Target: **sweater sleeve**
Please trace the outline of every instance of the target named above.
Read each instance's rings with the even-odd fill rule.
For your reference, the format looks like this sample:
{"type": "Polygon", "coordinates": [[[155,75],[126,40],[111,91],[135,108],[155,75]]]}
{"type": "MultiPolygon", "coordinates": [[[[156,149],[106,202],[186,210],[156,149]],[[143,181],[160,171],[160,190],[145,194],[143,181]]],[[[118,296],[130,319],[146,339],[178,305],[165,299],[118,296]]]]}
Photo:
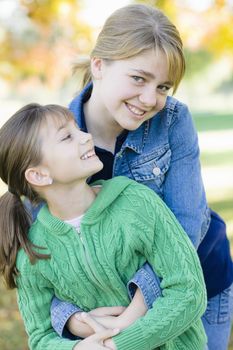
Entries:
{"type": "Polygon", "coordinates": [[[49,286],[47,281],[41,275],[37,270],[36,265],[30,265],[29,261],[25,263],[25,257],[23,266],[17,279],[17,296],[19,308],[25,325],[26,331],[29,337],[29,346],[31,350],[71,350],[78,341],[72,341],[67,339],[61,338],[56,334],[51,325],[50,314],[50,307],[52,298],[54,294],[54,290],[49,286]]]}
{"type": "Polygon", "coordinates": [[[176,338],[182,334],[192,326],[193,328],[191,332],[182,338],[183,345],[177,348],[191,348],[185,345],[185,337],[192,345],[192,349],[203,349],[206,340],[200,318],[204,312],[206,307],[206,294],[204,280],[198,257],[194,248],[188,237],[172,213],[162,200],[149,189],[144,186],[139,187],[139,192],[135,185],[134,194],[136,195],[134,203],[140,203],[137,209],[137,218],[135,218],[140,228],[132,238],[132,245],[134,245],[134,249],[140,252],[152,266],[154,270],[162,280],[161,286],[163,295],[155,300],[152,309],[148,310],[145,316],[139,319],[133,324],[118,335],[113,338],[118,350],[143,350],[154,349],[176,338]]]}

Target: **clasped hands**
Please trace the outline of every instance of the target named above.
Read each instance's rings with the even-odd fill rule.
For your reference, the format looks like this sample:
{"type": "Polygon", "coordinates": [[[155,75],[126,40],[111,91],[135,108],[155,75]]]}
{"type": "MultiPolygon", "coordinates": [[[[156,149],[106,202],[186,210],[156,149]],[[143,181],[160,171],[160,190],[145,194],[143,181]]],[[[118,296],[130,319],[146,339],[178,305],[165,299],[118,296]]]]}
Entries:
{"type": "Polygon", "coordinates": [[[92,310],[88,313],[78,312],[71,316],[68,321],[66,326],[71,333],[75,335],[86,339],[77,344],[77,346],[73,349],[81,350],[87,349],[91,349],[92,345],[97,350],[104,349],[115,350],[117,349],[115,344],[111,337],[119,333],[124,327],[123,320],[119,317],[124,311],[126,307],[118,306],[112,307],[102,307],[92,310]]]}

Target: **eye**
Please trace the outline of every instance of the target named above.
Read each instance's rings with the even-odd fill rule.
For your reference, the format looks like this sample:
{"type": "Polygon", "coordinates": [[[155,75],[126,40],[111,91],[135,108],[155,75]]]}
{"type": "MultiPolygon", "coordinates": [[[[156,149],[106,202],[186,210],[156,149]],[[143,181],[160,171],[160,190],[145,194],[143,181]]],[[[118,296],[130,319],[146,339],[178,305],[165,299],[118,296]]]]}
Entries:
{"type": "Polygon", "coordinates": [[[69,140],[73,137],[72,136],[71,134],[67,134],[66,136],[61,139],[61,141],[64,141],[69,140]]]}
{"type": "Polygon", "coordinates": [[[144,83],[145,81],[146,80],[142,77],[138,76],[132,76],[133,80],[138,83],[144,83]]]}
{"type": "Polygon", "coordinates": [[[158,88],[162,93],[167,93],[171,88],[171,86],[163,85],[159,85],[158,88]]]}

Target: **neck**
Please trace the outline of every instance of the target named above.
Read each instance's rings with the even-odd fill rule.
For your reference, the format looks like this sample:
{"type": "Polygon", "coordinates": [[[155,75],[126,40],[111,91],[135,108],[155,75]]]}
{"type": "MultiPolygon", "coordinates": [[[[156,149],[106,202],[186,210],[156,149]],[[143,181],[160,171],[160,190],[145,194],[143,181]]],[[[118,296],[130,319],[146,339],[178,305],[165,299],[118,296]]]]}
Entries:
{"type": "Polygon", "coordinates": [[[95,146],[97,146],[108,150],[114,152],[116,140],[117,136],[124,130],[113,118],[104,107],[101,103],[101,99],[95,91],[94,86],[93,88],[92,95],[88,101],[84,104],[84,108],[85,120],[88,131],[92,134],[95,146]]]}
{"type": "Polygon", "coordinates": [[[84,182],[71,186],[63,186],[54,184],[50,186],[46,192],[46,201],[51,214],[57,217],[62,220],[67,220],[72,219],[81,215],[85,213],[91,205],[95,199],[96,195],[95,190],[88,185],[84,182]]]}

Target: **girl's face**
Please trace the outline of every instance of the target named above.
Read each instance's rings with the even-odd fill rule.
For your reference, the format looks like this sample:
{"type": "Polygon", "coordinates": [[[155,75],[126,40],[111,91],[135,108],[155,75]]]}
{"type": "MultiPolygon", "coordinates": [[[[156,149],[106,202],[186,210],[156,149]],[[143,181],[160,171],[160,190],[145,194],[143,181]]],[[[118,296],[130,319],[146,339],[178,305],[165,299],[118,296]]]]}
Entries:
{"type": "Polygon", "coordinates": [[[173,84],[168,79],[168,66],[166,57],[164,53],[158,50],[151,49],[140,54],[127,59],[108,62],[97,58],[92,58],[92,72],[94,79],[93,93],[98,97],[95,100],[98,110],[102,113],[101,118],[105,118],[105,122],[111,122],[121,129],[134,130],[138,128],[144,121],[149,119],[162,109],[165,106],[167,95],[173,84]]]}
{"type": "Polygon", "coordinates": [[[68,120],[54,117],[49,118],[42,124],[40,132],[42,151],[42,160],[40,164],[41,168],[48,172],[54,183],[70,184],[75,183],[81,179],[85,179],[102,169],[103,165],[99,159],[95,154],[93,141],[91,135],[80,130],[73,119],[68,120]]]}

